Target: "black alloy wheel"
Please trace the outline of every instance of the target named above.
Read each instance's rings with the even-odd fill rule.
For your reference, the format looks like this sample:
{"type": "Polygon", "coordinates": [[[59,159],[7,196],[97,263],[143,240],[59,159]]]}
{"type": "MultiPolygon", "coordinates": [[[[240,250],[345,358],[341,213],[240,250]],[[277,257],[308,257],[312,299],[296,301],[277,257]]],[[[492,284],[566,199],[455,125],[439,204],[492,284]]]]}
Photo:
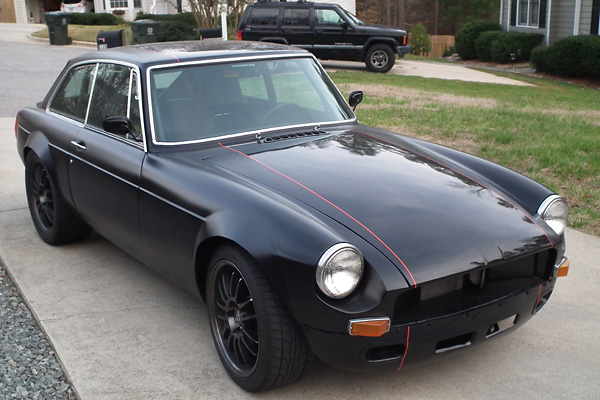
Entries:
{"type": "Polygon", "coordinates": [[[40,237],[48,244],[55,245],[77,241],[90,235],[91,229],[65,202],[58,191],[53,179],[48,170],[36,154],[32,152],[26,157],[25,182],[28,203],[31,216],[35,227],[40,237]]]}
{"type": "Polygon", "coordinates": [[[223,246],[213,255],[208,273],[206,297],[209,320],[214,342],[221,360],[230,377],[241,387],[249,391],[260,391],[270,389],[294,382],[301,376],[308,359],[309,351],[302,330],[289,314],[278,297],[272,290],[266,276],[249,254],[236,246],[223,246]]]}

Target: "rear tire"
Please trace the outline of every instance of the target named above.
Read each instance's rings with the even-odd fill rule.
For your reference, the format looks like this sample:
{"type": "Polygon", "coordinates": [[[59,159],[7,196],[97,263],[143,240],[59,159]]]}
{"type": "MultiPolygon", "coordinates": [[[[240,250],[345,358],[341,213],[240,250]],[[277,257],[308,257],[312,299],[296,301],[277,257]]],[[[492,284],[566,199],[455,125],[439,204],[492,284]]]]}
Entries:
{"type": "Polygon", "coordinates": [[[36,230],[43,241],[51,245],[57,245],[82,240],[90,234],[91,229],[66,203],[59,192],[54,180],[38,156],[32,152],[27,156],[25,166],[25,182],[27,198],[30,212],[36,230]]]}
{"type": "Polygon", "coordinates": [[[222,246],[212,257],[208,274],[206,296],[209,321],[214,342],[223,365],[233,381],[245,390],[252,391],[262,391],[286,385],[297,381],[302,374],[308,361],[309,349],[302,331],[271,287],[265,274],[251,256],[242,249],[232,246],[222,246]]]}
{"type": "Polygon", "coordinates": [[[369,48],[366,54],[365,59],[365,63],[367,67],[370,71],[375,72],[384,73],[389,71],[393,66],[395,62],[395,54],[393,50],[388,45],[382,44],[375,44],[369,48]]]}

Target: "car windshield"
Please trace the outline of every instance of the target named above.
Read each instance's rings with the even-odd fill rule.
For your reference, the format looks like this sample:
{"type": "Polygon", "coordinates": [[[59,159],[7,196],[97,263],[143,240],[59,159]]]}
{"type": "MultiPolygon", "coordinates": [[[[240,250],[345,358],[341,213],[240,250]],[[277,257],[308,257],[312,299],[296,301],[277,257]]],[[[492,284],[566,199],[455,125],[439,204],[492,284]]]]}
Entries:
{"type": "Polygon", "coordinates": [[[327,76],[312,58],[293,58],[218,64],[202,64],[180,67],[158,68],[151,70],[150,79],[154,142],[168,144],[187,142],[194,142],[269,130],[274,128],[307,125],[317,125],[348,120],[354,117],[341,95],[327,76]]]}

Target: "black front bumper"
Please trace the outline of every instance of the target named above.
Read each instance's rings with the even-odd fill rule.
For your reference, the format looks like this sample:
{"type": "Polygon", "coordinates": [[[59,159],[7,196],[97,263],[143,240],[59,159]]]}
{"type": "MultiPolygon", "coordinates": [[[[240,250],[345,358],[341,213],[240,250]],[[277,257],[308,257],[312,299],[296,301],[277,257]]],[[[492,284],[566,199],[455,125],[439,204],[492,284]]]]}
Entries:
{"type": "Polygon", "coordinates": [[[539,279],[535,284],[531,284],[524,289],[459,312],[406,322],[398,322],[399,318],[394,318],[389,332],[380,337],[375,338],[325,332],[308,327],[304,328],[306,336],[314,353],[325,363],[341,369],[361,371],[388,370],[430,361],[464,348],[468,348],[509,332],[522,325],[541,309],[550,296],[554,287],[555,279],[545,280],[539,279]]]}

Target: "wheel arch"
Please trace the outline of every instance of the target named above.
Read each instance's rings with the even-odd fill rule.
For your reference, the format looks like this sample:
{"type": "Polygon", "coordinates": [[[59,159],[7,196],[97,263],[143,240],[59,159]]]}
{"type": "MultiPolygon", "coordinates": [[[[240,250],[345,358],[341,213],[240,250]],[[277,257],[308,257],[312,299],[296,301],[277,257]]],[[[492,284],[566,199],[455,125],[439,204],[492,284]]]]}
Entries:
{"type": "Polygon", "coordinates": [[[393,38],[389,37],[381,37],[375,36],[368,39],[363,48],[362,57],[363,58],[365,57],[371,47],[378,44],[383,44],[389,46],[393,53],[397,54],[396,50],[396,46],[399,44],[393,38]]]}

